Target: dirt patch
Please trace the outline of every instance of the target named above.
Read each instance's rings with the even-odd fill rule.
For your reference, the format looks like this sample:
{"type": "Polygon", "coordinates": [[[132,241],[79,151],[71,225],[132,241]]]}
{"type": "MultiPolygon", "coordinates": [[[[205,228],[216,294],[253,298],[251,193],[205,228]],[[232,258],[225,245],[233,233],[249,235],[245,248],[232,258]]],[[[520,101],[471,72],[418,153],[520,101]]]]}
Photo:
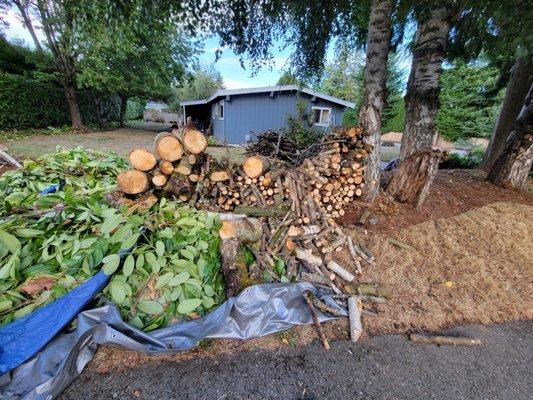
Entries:
{"type": "MultiPolygon", "coordinates": [[[[379,318],[364,318],[365,336],[389,333],[402,333],[421,330],[434,331],[457,324],[470,323],[492,323],[533,318],[533,248],[530,241],[533,236],[533,207],[514,203],[496,203],[449,218],[442,218],[429,221],[396,231],[394,235],[368,232],[363,238],[361,231],[353,233],[364,241],[376,257],[376,267],[365,267],[360,281],[378,283],[390,288],[394,295],[388,303],[374,308],[379,314],[379,318]],[[388,243],[391,237],[410,245],[415,250],[405,250],[388,243]]],[[[102,347],[90,365],[91,369],[103,373],[126,369],[156,360],[181,361],[195,357],[212,357],[237,351],[250,351],[304,345],[317,338],[312,326],[298,326],[286,332],[247,341],[217,340],[202,342],[201,348],[175,355],[151,356],[109,347],[102,347]]],[[[346,318],[324,324],[329,339],[349,339],[346,318]]],[[[338,257],[344,260],[345,265],[351,265],[347,254],[341,252],[338,257]]]]}
{"type": "Polygon", "coordinates": [[[355,201],[353,206],[346,210],[346,214],[340,223],[348,227],[356,225],[364,211],[369,210],[371,214],[365,226],[367,230],[374,232],[392,232],[408,226],[432,219],[446,218],[496,202],[512,202],[533,205],[533,197],[531,193],[509,190],[502,188],[484,180],[486,174],[480,170],[439,170],[427,199],[418,211],[411,206],[394,202],[384,196],[380,197],[371,207],[364,201],[355,201]]]}

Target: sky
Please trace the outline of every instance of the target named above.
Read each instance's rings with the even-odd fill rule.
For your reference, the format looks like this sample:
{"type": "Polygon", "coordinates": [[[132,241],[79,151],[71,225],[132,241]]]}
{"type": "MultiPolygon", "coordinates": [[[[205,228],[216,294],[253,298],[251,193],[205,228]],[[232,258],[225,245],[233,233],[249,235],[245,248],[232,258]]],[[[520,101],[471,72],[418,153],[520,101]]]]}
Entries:
{"type": "MultiPolygon", "coordinates": [[[[218,38],[210,38],[205,41],[204,48],[204,52],[200,57],[200,63],[205,65],[214,64],[215,68],[220,71],[224,80],[225,88],[232,89],[267,86],[275,85],[278,79],[288,65],[288,58],[290,55],[290,48],[286,47],[281,51],[275,48],[273,50],[273,64],[271,68],[267,67],[263,67],[254,77],[250,68],[242,69],[238,56],[228,49],[224,49],[219,60],[215,63],[216,51],[219,47],[218,38]]],[[[17,17],[14,11],[10,10],[5,17],[5,21],[9,24],[5,32],[7,39],[11,41],[18,39],[22,39],[29,47],[34,47],[32,39],[30,35],[22,23],[17,17]]],[[[42,39],[44,39],[42,32],[38,31],[38,35],[42,39]]]]}
{"type": "MultiPolygon", "coordinates": [[[[292,48],[282,43],[275,44],[272,49],[273,59],[272,67],[262,67],[255,75],[249,67],[243,69],[240,64],[239,57],[229,49],[223,49],[219,59],[215,64],[216,50],[220,48],[219,43],[217,38],[210,38],[205,41],[204,46],[204,52],[200,57],[200,63],[204,65],[214,64],[215,68],[221,72],[226,89],[234,89],[256,87],[271,86],[276,84],[283,71],[288,69],[289,65],[289,58],[291,54],[292,48]]],[[[23,40],[29,47],[34,47],[32,39],[30,35],[16,15],[13,10],[9,10],[4,20],[9,24],[5,31],[7,39],[12,41],[16,39],[23,40]]],[[[410,65],[410,59],[406,59],[401,61],[401,68],[405,70],[405,76],[407,77],[410,65]]],[[[332,49],[327,54],[328,61],[332,60],[334,56],[332,49]]],[[[37,31],[37,35],[42,39],[44,38],[41,31],[37,31]]]]}

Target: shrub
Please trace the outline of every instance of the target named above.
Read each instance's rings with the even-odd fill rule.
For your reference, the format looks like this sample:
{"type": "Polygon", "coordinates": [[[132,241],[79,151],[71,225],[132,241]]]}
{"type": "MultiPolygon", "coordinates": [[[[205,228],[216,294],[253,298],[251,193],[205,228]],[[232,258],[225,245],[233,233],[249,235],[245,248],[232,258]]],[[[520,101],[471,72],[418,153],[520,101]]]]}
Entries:
{"type": "Polygon", "coordinates": [[[298,101],[296,106],[297,110],[296,115],[289,115],[286,125],[283,129],[283,132],[287,138],[293,140],[300,149],[305,148],[320,140],[324,133],[324,131],[315,127],[312,122],[310,114],[307,111],[306,102],[298,101]]]}

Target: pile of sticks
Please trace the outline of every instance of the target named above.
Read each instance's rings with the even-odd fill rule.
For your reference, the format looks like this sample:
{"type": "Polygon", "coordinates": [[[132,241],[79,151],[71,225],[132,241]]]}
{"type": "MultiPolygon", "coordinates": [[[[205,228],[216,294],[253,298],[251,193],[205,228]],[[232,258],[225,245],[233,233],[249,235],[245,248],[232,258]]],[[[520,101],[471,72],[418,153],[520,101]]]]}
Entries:
{"type": "Polygon", "coordinates": [[[259,154],[274,159],[279,159],[285,162],[293,163],[295,159],[297,159],[300,153],[298,147],[295,142],[285,136],[281,131],[267,130],[268,131],[261,132],[255,135],[256,139],[254,142],[247,147],[246,154],[259,154]]]}

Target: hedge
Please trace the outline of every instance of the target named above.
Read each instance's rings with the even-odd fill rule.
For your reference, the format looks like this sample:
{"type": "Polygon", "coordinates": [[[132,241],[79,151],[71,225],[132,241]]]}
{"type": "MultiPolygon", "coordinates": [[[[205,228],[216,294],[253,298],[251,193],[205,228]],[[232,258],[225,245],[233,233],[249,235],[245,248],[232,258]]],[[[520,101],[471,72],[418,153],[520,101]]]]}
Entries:
{"type": "MultiPolygon", "coordinates": [[[[69,111],[63,89],[57,87],[51,84],[44,83],[18,75],[14,75],[6,73],[0,73],[0,129],[14,129],[59,127],[71,124],[69,111]]],[[[95,99],[95,93],[90,91],[77,91],[78,102],[84,123],[88,125],[98,125],[98,120],[95,99]]],[[[120,101],[118,96],[108,95],[101,97],[102,107],[102,116],[106,123],[118,121],[120,109],[120,101]]],[[[144,108],[144,101],[133,99],[128,102],[127,119],[139,118],[144,108]]]]}

